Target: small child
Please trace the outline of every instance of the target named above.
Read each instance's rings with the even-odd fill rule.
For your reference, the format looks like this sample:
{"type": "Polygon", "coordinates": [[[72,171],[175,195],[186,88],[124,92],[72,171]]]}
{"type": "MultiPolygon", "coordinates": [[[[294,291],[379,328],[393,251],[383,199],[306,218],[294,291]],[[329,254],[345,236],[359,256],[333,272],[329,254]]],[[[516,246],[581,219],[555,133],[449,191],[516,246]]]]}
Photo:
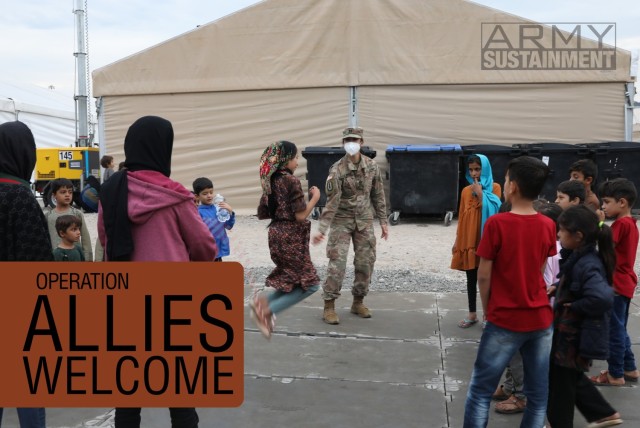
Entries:
{"type": "Polygon", "coordinates": [[[80,197],[80,204],[82,209],[87,213],[98,213],[99,198],[99,194],[101,186],[97,178],[90,174],[85,181],[85,184],[81,192],[80,197]]]}
{"type": "Polygon", "coordinates": [[[79,218],[73,215],[62,215],[57,218],[55,225],[57,233],[61,240],[57,247],[53,250],[53,254],[55,261],[85,261],[84,255],[81,249],[77,244],[80,240],[82,222],[79,218]]]}
{"type": "Polygon", "coordinates": [[[586,197],[586,191],[584,186],[579,180],[567,180],[560,183],[557,188],[557,197],[555,202],[563,211],[572,206],[585,203],[586,197]]]}
{"type": "MultiPolygon", "coordinates": [[[[558,185],[556,203],[563,211],[575,205],[585,204],[587,193],[585,186],[578,178],[564,181],[558,185]]],[[[560,258],[559,263],[561,265],[568,259],[571,254],[572,250],[567,248],[560,247],[558,257],[560,258]]],[[[555,290],[555,286],[549,289],[550,296],[552,296],[555,290]]]]}
{"type": "Polygon", "coordinates": [[[100,163],[101,165],[104,169],[103,180],[101,181],[105,182],[115,173],[114,168],[115,165],[113,156],[105,155],[101,158],[100,163]]]}
{"type": "Polygon", "coordinates": [[[214,261],[222,261],[222,257],[230,256],[230,245],[226,230],[231,230],[235,223],[235,214],[230,205],[226,202],[221,202],[218,207],[226,209],[231,213],[230,218],[224,222],[220,222],[217,217],[217,209],[213,202],[215,196],[214,191],[214,186],[211,180],[204,177],[196,179],[193,183],[193,191],[198,207],[199,214],[209,229],[216,242],[219,251],[218,256],[214,261]]]}
{"type": "Polygon", "coordinates": [[[609,323],[614,296],[610,284],[614,275],[615,261],[611,229],[600,221],[596,213],[584,204],[566,209],[559,218],[559,237],[562,247],[572,250],[571,257],[561,266],[561,280],[558,286],[554,308],[554,331],[549,378],[549,395],[547,417],[552,427],[573,427],[575,407],[581,412],[591,427],[603,427],[621,424],[620,414],[607,402],[585,375],[594,359],[605,359],[609,353],[608,345],[609,323]]]}
{"type": "Polygon", "coordinates": [[[456,239],[452,249],[452,259],[450,268],[465,271],[467,281],[468,307],[468,315],[457,323],[459,328],[469,328],[478,322],[476,310],[478,259],[476,255],[476,249],[480,240],[483,228],[487,218],[497,213],[500,207],[501,188],[499,184],[493,182],[491,165],[487,157],[481,154],[469,156],[467,160],[468,169],[465,175],[469,184],[461,191],[456,239]]]}
{"type": "Polygon", "coordinates": [[[597,212],[600,210],[600,203],[597,196],[592,189],[596,181],[598,172],[596,164],[591,159],[581,159],[572,164],[569,170],[570,176],[570,180],[578,181],[582,183],[586,191],[585,204],[597,212]]]}
{"type": "Polygon", "coordinates": [[[61,240],[55,226],[57,218],[63,215],[73,215],[80,219],[81,225],[81,243],[85,261],[93,261],[93,255],[91,238],[84,219],[83,212],[71,206],[73,197],[73,183],[67,179],[55,179],[51,184],[52,194],[56,200],[56,204],[55,208],[49,207],[45,210],[50,237],[53,249],[57,248],[61,240]]]}
{"type": "Polygon", "coordinates": [[[631,215],[631,210],[637,197],[637,192],[634,184],[626,178],[618,178],[603,183],[600,187],[603,201],[602,207],[607,217],[615,219],[611,227],[615,246],[616,264],[613,279],[614,298],[610,326],[610,332],[608,370],[603,371],[597,376],[592,377],[592,381],[598,385],[606,385],[619,386],[624,385],[626,381],[637,383],[640,376],[631,347],[630,340],[627,330],[630,303],[637,284],[637,277],[634,268],[639,239],[639,234],[635,219],[631,215]]]}
{"type": "Polygon", "coordinates": [[[491,398],[504,370],[516,352],[521,352],[524,368],[524,390],[527,400],[521,426],[543,427],[547,405],[549,357],[552,335],[552,314],[542,273],[548,257],[556,254],[556,228],[552,220],[533,210],[533,202],[540,193],[549,174],[549,168],[541,160],[528,156],[521,156],[510,161],[507,167],[504,189],[505,199],[512,205],[511,212],[496,214],[488,219],[477,251],[480,261],[478,272],[478,283],[483,309],[487,323],[482,335],[466,399],[464,421],[464,428],[487,426],[491,398]]]}

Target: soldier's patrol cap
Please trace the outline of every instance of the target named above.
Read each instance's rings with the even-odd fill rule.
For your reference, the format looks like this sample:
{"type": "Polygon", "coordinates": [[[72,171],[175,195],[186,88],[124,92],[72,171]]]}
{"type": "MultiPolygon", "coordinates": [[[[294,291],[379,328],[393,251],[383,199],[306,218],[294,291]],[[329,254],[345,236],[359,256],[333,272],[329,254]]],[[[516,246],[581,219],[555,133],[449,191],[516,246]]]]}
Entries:
{"type": "Polygon", "coordinates": [[[363,139],[363,129],[359,127],[348,127],[344,129],[343,134],[343,139],[350,138],[363,139]]]}

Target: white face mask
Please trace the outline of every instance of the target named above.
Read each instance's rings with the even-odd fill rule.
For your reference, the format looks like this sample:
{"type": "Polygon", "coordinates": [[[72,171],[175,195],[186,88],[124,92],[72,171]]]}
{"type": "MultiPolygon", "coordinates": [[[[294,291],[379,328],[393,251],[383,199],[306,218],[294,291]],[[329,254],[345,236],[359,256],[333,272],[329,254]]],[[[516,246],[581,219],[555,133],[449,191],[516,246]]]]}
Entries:
{"type": "Polygon", "coordinates": [[[352,156],[356,154],[360,151],[360,144],[356,142],[347,142],[345,143],[344,144],[344,148],[347,153],[352,156]]]}

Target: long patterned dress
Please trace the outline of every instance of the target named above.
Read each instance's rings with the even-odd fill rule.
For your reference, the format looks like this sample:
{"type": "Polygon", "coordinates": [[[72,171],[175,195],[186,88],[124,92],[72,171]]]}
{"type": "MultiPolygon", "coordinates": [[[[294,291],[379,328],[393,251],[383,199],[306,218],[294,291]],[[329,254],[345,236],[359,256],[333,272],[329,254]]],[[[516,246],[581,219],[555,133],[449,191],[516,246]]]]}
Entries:
{"type": "MultiPolygon", "coordinates": [[[[295,213],[306,209],[306,204],[300,181],[288,171],[279,171],[273,179],[271,189],[275,196],[277,203],[274,217],[269,227],[268,240],[271,258],[276,266],[266,280],[266,285],[280,291],[289,292],[298,287],[306,289],[310,286],[319,284],[320,280],[310,258],[309,246],[311,225],[309,219],[302,222],[296,220],[295,213]]],[[[258,209],[258,216],[261,220],[270,218],[266,195],[262,195],[258,209]]]]}

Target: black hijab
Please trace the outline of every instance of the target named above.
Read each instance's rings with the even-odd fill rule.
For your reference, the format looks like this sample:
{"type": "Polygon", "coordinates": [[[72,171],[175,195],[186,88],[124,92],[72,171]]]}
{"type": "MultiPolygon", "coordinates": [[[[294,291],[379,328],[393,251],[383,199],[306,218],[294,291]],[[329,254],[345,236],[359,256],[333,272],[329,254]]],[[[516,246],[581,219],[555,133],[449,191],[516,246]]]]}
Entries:
{"type": "Polygon", "coordinates": [[[158,171],[169,178],[171,171],[171,159],[174,135],[172,125],[169,121],[157,116],[147,116],[139,119],[130,127],[126,135],[124,144],[125,160],[125,167],[130,171],[147,170],[158,171]]]}
{"type": "Polygon", "coordinates": [[[169,178],[171,170],[171,158],[174,134],[171,123],[165,119],[155,116],[145,116],[135,121],[130,127],[125,137],[124,148],[126,169],[118,171],[102,185],[100,196],[103,214],[103,221],[107,237],[106,255],[108,260],[115,261],[130,261],[134,246],[128,214],[128,186],[127,171],[151,170],[159,172],[169,178]]]}
{"type": "Polygon", "coordinates": [[[34,138],[30,129],[23,123],[18,121],[3,123],[0,127],[0,174],[12,176],[28,183],[31,177],[36,161],[36,147],[34,138]]]}

